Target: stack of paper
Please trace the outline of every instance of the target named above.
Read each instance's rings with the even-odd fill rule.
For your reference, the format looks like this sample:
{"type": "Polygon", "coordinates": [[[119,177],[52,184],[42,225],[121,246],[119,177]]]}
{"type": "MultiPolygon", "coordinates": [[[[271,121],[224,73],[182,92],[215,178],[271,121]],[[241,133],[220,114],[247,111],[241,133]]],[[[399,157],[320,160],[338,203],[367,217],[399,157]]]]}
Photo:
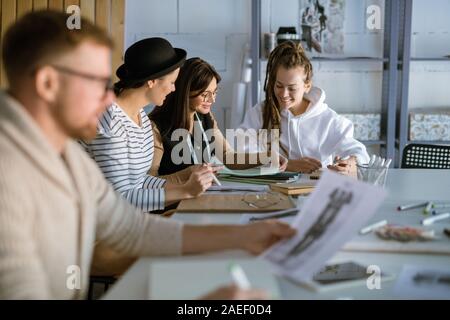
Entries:
{"type": "Polygon", "coordinates": [[[301,174],[294,172],[278,172],[275,170],[270,171],[262,170],[264,168],[251,168],[253,169],[241,170],[232,170],[228,169],[220,171],[220,179],[225,181],[240,182],[238,183],[257,184],[268,185],[272,183],[279,183],[292,182],[298,180],[301,174]]]}

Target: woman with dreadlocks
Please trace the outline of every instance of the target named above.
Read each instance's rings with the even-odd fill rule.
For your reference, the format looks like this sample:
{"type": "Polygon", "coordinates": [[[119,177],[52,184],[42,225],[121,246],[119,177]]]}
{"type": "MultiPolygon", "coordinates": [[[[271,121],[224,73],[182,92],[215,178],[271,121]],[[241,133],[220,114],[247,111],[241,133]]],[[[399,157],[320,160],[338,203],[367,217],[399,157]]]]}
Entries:
{"type": "MultiPolygon", "coordinates": [[[[277,46],[272,52],[269,58],[264,86],[265,100],[248,111],[240,128],[245,129],[266,129],[271,134],[278,130],[281,153],[288,158],[287,170],[305,173],[310,173],[322,167],[348,174],[356,172],[356,163],[367,163],[369,159],[365,146],[353,137],[353,124],[347,119],[339,115],[325,104],[325,92],[321,89],[312,85],[312,65],[301,45],[286,41],[277,46]]],[[[256,152],[255,147],[257,143],[247,143],[244,148],[246,152],[256,152]]],[[[260,144],[256,148],[261,148],[260,144]]]]}

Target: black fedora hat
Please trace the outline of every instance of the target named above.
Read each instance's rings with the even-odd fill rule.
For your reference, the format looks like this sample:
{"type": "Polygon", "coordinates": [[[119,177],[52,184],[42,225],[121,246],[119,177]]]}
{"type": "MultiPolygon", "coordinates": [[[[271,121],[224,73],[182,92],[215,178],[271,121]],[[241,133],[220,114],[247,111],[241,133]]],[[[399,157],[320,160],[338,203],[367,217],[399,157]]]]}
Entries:
{"type": "Polygon", "coordinates": [[[116,74],[120,80],[138,82],[156,79],[169,73],[181,66],[184,62],[186,58],[186,51],[178,48],[173,48],[171,44],[165,39],[157,37],[152,38],[146,38],[135,43],[126,50],[124,58],[124,63],[117,69],[116,74]]]}

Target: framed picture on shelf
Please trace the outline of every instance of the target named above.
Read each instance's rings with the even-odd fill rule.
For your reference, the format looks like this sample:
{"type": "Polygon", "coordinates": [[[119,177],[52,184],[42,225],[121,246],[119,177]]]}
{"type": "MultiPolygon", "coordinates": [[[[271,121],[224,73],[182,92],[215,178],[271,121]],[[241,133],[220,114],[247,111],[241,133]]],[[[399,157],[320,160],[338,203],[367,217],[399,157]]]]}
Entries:
{"type": "Polygon", "coordinates": [[[306,48],[309,52],[313,50],[319,53],[342,54],[344,49],[344,32],[345,6],[345,0],[299,0],[300,29],[302,33],[302,39],[306,44],[306,48]]]}

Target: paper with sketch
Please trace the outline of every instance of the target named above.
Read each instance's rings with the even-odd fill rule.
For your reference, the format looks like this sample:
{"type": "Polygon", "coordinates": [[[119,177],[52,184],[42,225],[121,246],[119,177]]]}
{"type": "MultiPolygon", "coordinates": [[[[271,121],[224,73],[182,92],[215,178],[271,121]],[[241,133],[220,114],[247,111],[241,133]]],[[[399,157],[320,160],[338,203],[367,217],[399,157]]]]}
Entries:
{"type": "Polygon", "coordinates": [[[281,242],[273,246],[263,253],[262,257],[271,263],[276,272],[298,281],[308,281],[327,261],[337,251],[349,240],[350,240],[375,212],[386,196],[386,191],[379,187],[373,186],[327,170],[322,176],[314,191],[307,199],[301,209],[302,214],[297,216],[291,225],[297,230],[297,234],[292,238],[281,242]]]}

